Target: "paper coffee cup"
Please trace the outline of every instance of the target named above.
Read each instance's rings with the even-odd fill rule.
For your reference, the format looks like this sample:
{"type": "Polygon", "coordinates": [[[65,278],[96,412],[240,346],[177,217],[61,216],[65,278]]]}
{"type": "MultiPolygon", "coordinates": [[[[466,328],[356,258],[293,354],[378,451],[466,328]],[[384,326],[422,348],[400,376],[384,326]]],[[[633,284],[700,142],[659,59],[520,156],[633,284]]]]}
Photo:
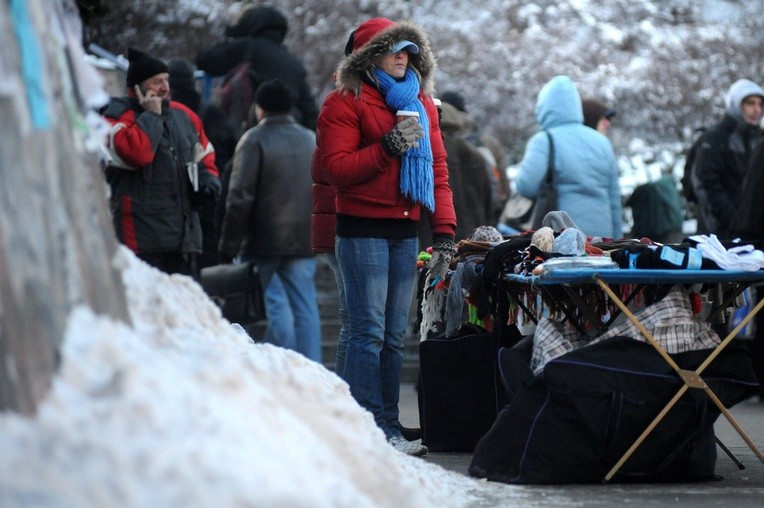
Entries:
{"type": "Polygon", "coordinates": [[[414,117],[419,118],[419,112],[415,111],[403,110],[398,110],[396,113],[397,124],[409,117],[414,117]]]}

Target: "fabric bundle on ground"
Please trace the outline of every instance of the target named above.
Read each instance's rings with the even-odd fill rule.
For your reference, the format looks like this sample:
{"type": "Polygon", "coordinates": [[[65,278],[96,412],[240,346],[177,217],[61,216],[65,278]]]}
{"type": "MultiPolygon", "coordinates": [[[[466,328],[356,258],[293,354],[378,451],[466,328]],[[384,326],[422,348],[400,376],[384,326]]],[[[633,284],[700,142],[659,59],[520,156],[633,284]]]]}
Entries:
{"type": "MultiPolygon", "coordinates": [[[[500,351],[500,372],[509,400],[490,429],[477,444],[469,470],[470,475],[490,480],[521,484],[582,483],[601,482],[607,473],[683,385],[682,381],[652,346],[626,337],[614,337],[597,344],[573,351],[548,362],[541,377],[534,376],[529,366],[531,343],[525,339],[512,348],[500,351]]],[[[613,477],[613,482],[657,482],[703,480],[713,478],[716,459],[716,446],[713,426],[720,412],[703,390],[689,388],[613,477]]],[[[756,393],[757,382],[747,351],[728,346],[703,373],[702,377],[727,409],[756,393]]],[[[671,356],[681,368],[695,370],[710,353],[710,349],[675,354],[671,356]]]]}

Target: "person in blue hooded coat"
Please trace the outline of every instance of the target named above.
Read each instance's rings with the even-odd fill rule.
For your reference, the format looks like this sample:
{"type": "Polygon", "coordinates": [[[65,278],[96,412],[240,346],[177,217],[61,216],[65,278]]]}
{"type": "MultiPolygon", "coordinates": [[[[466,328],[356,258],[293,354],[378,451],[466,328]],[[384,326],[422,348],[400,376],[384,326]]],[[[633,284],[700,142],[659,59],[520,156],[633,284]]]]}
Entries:
{"type": "Polygon", "coordinates": [[[558,209],[567,212],[580,230],[589,237],[622,238],[622,209],[617,162],[611,143],[607,137],[583,124],[583,113],[580,95],[571,79],[566,76],[555,76],[540,90],[534,114],[542,130],[531,137],[526,145],[518,176],[515,182],[517,191],[525,197],[536,198],[547,171],[550,147],[546,131],[551,134],[554,144],[554,180],[558,194],[558,209]]]}

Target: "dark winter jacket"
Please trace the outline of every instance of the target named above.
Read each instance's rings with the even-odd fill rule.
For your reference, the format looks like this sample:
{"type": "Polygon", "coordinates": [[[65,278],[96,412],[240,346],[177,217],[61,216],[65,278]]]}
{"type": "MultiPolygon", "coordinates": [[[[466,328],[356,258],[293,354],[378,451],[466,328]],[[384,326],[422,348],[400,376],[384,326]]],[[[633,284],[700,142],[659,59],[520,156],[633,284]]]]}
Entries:
{"type": "MultiPolygon", "coordinates": [[[[311,130],[315,130],[318,109],[307,79],[307,74],[301,61],[286,48],[282,42],[287,32],[287,20],[277,9],[267,6],[259,6],[249,10],[232,29],[228,33],[236,34],[236,38],[199,51],[196,57],[196,64],[198,68],[214,76],[224,75],[246,59],[251,61],[253,70],[259,82],[278,78],[282,80],[289,89],[294,107],[291,114],[298,122],[311,130]]],[[[241,118],[248,118],[245,111],[241,118]]]]}
{"type": "Polygon", "coordinates": [[[721,121],[703,133],[692,170],[692,181],[698,204],[697,216],[698,224],[697,229],[698,233],[708,234],[713,233],[723,239],[728,239],[731,222],[738,206],[741,188],[754,139],[759,135],[760,130],[755,126],[748,125],[743,119],[737,119],[728,112],[721,121]]]}
{"type": "Polygon", "coordinates": [[[318,119],[317,140],[320,160],[327,180],[337,191],[336,205],[338,214],[369,219],[396,219],[419,221],[421,213],[420,205],[402,195],[399,180],[401,157],[389,155],[382,147],[381,137],[392,130],[396,121],[395,112],[390,110],[378,88],[367,80],[368,74],[378,56],[385,53],[398,40],[407,40],[419,45],[419,54],[410,56],[409,64],[421,75],[421,90],[419,97],[430,120],[429,136],[433,157],[435,211],[429,216],[433,234],[453,235],[456,223],[446,161],[446,153],[437,119],[438,113],[431,96],[435,69],[435,60],[424,32],[415,25],[403,22],[393,26],[375,35],[368,44],[353,52],[341,61],[336,74],[337,89],[326,98],[318,119]]]}
{"type": "Polygon", "coordinates": [[[730,238],[739,237],[748,242],[758,242],[758,248],[764,243],[764,199],[762,199],[762,189],[764,189],[764,142],[758,144],[751,155],[741,189],[739,201],[735,217],[732,223],[730,238]]]}
{"type": "Polygon", "coordinates": [[[315,147],[315,136],[312,131],[301,126],[289,115],[269,115],[245,133],[236,147],[226,203],[226,211],[221,230],[220,252],[229,257],[241,252],[246,257],[305,257],[312,256],[310,241],[311,199],[311,161],[315,147]]]}
{"type": "Polygon", "coordinates": [[[494,225],[493,208],[492,183],[489,176],[486,160],[476,147],[464,139],[464,126],[463,117],[456,108],[445,102],[442,106],[442,116],[441,127],[444,137],[444,144],[447,154],[447,162],[449,173],[449,183],[452,190],[454,206],[459,225],[456,230],[456,241],[469,237],[475,228],[482,225],[494,225]]]}
{"type": "Polygon", "coordinates": [[[143,109],[134,97],[113,98],[103,114],[112,126],[107,145],[112,159],[105,171],[107,181],[111,188],[110,204],[116,233],[119,240],[138,254],[170,252],[201,253],[201,234],[197,207],[203,195],[219,193],[218,171],[215,165],[214,150],[203,130],[200,118],[184,105],[173,101],[168,109],[160,115],[143,109]],[[194,193],[188,171],[198,166],[199,190],[194,193]]]}

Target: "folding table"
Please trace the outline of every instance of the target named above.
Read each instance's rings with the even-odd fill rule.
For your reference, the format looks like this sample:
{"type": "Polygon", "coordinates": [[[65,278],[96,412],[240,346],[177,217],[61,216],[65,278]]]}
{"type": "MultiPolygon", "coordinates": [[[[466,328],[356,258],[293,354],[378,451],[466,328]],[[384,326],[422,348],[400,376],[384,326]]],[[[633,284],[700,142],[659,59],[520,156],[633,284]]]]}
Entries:
{"type": "MultiPolygon", "coordinates": [[[[689,388],[702,389],[709,397],[759,459],[764,463],[764,456],[700,375],[761,309],[764,305],[764,300],[758,302],[741,321],[720,343],[695,371],[681,369],[628,307],[628,303],[641,291],[649,286],[706,284],[711,286],[710,291],[716,291],[720,298],[716,299],[707,319],[711,319],[724,311],[746,288],[764,284],[764,270],[754,272],[719,270],[620,269],[558,268],[538,276],[528,276],[513,274],[504,274],[503,278],[509,295],[532,320],[536,319],[513,288],[532,289],[540,292],[545,302],[555,304],[581,332],[587,322],[603,332],[617,316],[613,314],[604,324],[580,296],[580,287],[596,285],[617,307],[618,311],[626,316],[683,381],[683,385],[627,451],[605,476],[604,481],[609,481],[689,388]],[[554,287],[565,291],[552,291],[554,287]]],[[[718,439],[720,446],[740,468],[744,467],[718,439]]]]}

